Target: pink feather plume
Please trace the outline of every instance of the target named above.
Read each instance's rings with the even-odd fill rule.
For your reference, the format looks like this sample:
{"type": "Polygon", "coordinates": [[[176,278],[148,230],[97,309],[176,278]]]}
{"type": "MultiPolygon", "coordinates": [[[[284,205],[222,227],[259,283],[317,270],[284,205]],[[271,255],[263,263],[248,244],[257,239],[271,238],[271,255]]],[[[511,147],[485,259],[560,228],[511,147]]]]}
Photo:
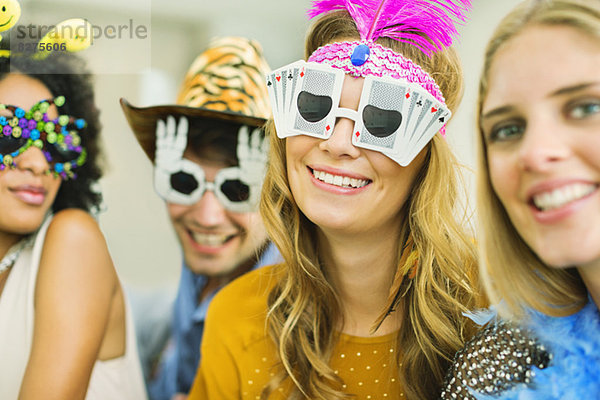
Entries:
{"type": "Polygon", "coordinates": [[[332,11],[341,10],[347,10],[356,23],[362,40],[376,40],[380,37],[387,37],[396,40],[413,44],[427,54],[441,50],[451,45],[454,38],[457,34],[456,23],[466,21],[466,14],[471,8],[471,0],[314,0],[311,9],[307,12],[310,18],[332,11]]]}

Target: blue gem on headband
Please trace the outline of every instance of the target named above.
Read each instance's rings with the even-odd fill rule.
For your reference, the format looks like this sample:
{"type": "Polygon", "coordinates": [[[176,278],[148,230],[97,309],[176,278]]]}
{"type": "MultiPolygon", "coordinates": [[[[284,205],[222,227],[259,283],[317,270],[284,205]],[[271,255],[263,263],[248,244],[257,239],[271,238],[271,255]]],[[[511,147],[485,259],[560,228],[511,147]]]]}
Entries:
{"type": "Polygon", "coordinates": [[[351,56],[351,63],[355,66],[361,66],[366,63],[370,55],[370,51],[369,47],[365,44],[359,44],[359,45],[355,47],[351,56]]]}

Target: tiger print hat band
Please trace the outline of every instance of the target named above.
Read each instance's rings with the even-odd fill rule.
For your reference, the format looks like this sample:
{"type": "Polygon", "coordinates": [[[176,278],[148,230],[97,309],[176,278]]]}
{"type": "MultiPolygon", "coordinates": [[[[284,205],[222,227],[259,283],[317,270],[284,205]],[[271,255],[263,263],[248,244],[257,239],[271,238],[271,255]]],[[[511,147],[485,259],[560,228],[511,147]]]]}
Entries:
{"type": "Polygon", "coordinates": [[[264,76],[271,70],[262,54],[262,47],[255,41],[240,37],[223,37],[212,40],[207,49],[196,58],[186,74],[175,104],[140,108],[133,106],[125,99],[121,99],[121,105],[127,119],[138,141],[149,158],[154,162],[155,150],[155,136],[156,124],[159,119],[166,120],[167,116],[186,116],[190,119],[211,119],[252,126],[262,126],[270,116],[270,109],[264,76]]]}

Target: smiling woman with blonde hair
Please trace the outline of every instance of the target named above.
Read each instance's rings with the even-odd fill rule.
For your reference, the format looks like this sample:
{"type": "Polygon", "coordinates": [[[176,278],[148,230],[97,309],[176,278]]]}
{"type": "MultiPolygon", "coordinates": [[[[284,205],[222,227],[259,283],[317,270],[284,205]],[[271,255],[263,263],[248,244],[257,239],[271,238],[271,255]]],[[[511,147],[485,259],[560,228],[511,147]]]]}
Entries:
{"type": "Polygon", "coordinates": [[[453,394],[465,399],[478,392],[504,399],[542,398],[547,399],[600,398],[600,322],[597,305],[600,300],[600,223],[594,219],[600,215],[600,68],[600,2],[579,0],[527,0],[505,17],[489,42],[479,93],[479,155],[478,202],[481,228],[482,274],[488,294],[505,319],[491,323],[457,356],[444,399],[453,394]]]}
{"type": "MultiPolygon", "coordinates": [[[[370,41],[357,26],[360,12],[370,13],[367,7],[345,11],[342,5],[323,11],[334,2],[315,2],[311,15],[325,14],[310,29],[306,42],[307,62],[300,61],[272,72],[268,77],[275,120],[266,127],[271,137],[270,160],[261,201],[261,211],[270,237],[280,250],[285,263],[249,275],[232,283],[218,295],[209,312],[202,349],[203,357],[190,399],[312,399],[387,398],[436,399],[451,358],[471,333],[472,326],[460,313],[476,306],[474,245],[455,217],[458,193],[457,163],[443,135],[443,125],[462,97],[461,68],[454,49],[448,47],[450,34],[441,39],[420,30],[421,23],[450,24],[451,18],[442,19],[440,9],[430,15],[413,3],[409,13],[415,22],[399,34],[411,42],[400,42],[392,31],[370,41]],[[420,124],[407,111],[411,104],[426,123],[420,124]],[[377,60],[392,60],[383,67],[377,60]],[[287,84],[279,88],[282,77],[287,84]],[[393,147],[398,140],[404,146],[393,147]]],[[[455,1],[461,19],[467,6],[455,1]]]]}

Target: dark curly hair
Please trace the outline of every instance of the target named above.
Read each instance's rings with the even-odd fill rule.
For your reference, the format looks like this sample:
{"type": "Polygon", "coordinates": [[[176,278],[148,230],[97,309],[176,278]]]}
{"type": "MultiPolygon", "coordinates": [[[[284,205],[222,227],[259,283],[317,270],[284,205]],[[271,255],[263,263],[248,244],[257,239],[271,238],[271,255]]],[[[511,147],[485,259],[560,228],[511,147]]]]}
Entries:
{"type": "MultiPolygon", "coordinates": [[[[32,57],[28,54],[12,52],[10,59],[5,57],[0,58],[0,80],[5,79],[10,73],[21,73],[37,80],[44,84],[54,96],[64,96],[66,100],[64,105],[60,109],[60,114],[66,114],[87,120],[87,126],[81,134],[81,145],[86,148],[87,156],[86,162],[74,171],[77,175],[76,179],[69,179],[62,182],[52,207],[54,213],[67,208],[77,208],[92,212],[98,211],[102,202],[102,195],[94,186],[102,175],[102,170],[100,165],[101,155],[99,140],[101,127],[99,119],[99,111],[95,104],[92,77],[85,64],[84,60],[72,53],[57,51],[49,55],[43,60],[32,57]]],[[[12,50],[18,49],[13,40],[12,50]]]]}

